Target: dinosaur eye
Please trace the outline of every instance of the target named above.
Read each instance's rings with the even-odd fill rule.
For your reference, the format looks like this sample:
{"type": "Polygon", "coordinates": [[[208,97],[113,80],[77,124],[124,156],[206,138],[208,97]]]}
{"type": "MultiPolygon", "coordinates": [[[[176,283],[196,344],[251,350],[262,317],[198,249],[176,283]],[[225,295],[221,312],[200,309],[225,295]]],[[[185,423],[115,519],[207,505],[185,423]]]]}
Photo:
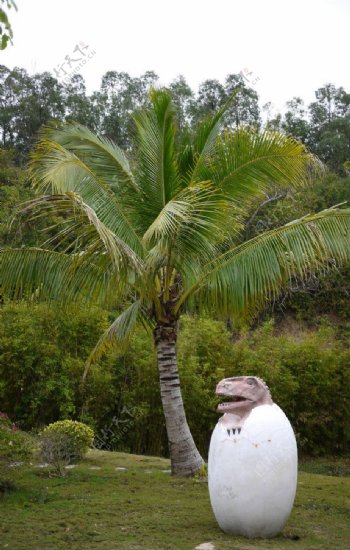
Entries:
{"type": "Polygon", "coordinates": [[[253,386],[255,384],[255,380],[253,379],[248,379],[247,382],[247,384],[253,386]]]}

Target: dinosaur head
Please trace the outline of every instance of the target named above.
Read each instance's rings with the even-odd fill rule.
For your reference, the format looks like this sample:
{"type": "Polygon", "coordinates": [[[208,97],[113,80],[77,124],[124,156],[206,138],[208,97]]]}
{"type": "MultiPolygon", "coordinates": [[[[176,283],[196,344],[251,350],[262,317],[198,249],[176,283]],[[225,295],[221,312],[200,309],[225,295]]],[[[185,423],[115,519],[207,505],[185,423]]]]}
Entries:
{"type": "Polygon", "coordinates": [[[226,399],[218,405],[217,412],[222,413],[227,413],[236,414],[240,416],[246,416],[251,410],[257,406],[273,403],[269,389],[265,383],[261,378],[253,376],[239,376],[221,380],[216,387],[216,395],[226,399]]]}

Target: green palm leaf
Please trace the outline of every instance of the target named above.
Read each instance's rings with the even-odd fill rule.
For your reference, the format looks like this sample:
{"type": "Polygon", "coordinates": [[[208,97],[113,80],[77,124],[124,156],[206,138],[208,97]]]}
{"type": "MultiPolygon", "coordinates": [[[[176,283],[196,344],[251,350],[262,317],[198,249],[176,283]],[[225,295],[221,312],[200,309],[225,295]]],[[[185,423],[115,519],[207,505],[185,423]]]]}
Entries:
{"type": "Polygon", "coordinates": [[[260,235],[222,254],[204,267],[200,278],[195,285],[187,289],[179,303],[177,309],[195,293],[194,302],[204,308],[213,309],[229,316],[250,313],[266,302],[276,297],[290,282],[293,278],[304,279],[311,271],[328,268],[336,262],[344,262],[350,260],[350,210],[331,209],[320,213],[308,216],[279,228],[260,235]]]}
{"type": "Polygon", "coordinates": [[[97,216],[105,225],[139,254],[143,255],[143,249],[141,241],[131,220],[131,213],[128,207],[119,201],[103,179],[98,177],[83,160],[57,142],[45,140],[39,143],[32,154],[31,169],[32,177],[35,187],[43,191],[62,194],[68,192],[79,194],[84,202],[95,211],[97,216]]]}
{"type": "Polygon", "coordinates": [[[217,139],[223,127],[225,115],[240,89],[240,86],[237,86],[229,98],[218,112],[207,116],[198,123],[193,133],[193,140],[190,132],[186,133],[181,140],[181,147],[177,159],[180,169],[184,181],[188,184],[192,181],[201,181],[200,173],[203,166],[206,162],[207,158],[212,152],[216,145],[217,139]]]}
{"type": "Polygon", "coordinates": [[[85,259],[83,255],[68,255],[50,250],[29,248],[25,249],[10,249],[0,250],[0,285],[2,292],[9,295],[15,299],[30,299],[52,301],[56,300],[68,304],[74,301],[83,301],[87,303],[95,303],[107,306],[114,303],[118,298],[115,291],[116,283],[116,277],[112,270],[108,270],[105,266],[92,263],[90,258],[85,259]]]}
{"type": "MultiPolygon", "coordinates": [[[[123,188],[127,186],[137,194],[139,191],[130,168],[129,162],[125,154],[118,146],[108,139],[101,136],[97,136],[86,127],[76,123],[54,123],[43,128],[39,134],[39,147],[41,143],[50,142],[59,144],[66,150],[71,152],[82,160],[87,167],[101,180],[112,188],[117,189],[123,188]]],[[[32,168],[35,173],[41,166],[41,160],[40,149],[35,148],[31,156],[32,162],[32,168]]]]}
{"type": "Polygon", "coordinates": [[[137,180],[142,190],[142,200],[139,205],[141,219],[145,231],[177,191],[179,184],[179,178],[174,154],[175,132],[174,116],[175,112],[170,95],[165,90],[152,90],[151,95],[152,110],[148,111],[143,110],[134,115],[134,119],[137,130],[138,148],[137,180]]]}
{"type": "Polygon", "coordinates": [[[146,243],[150,243],[153,246],[160,241],[166,242],[173,247],[180,247],[182,241],[196,239],[204,237],[209,244],[218,241],[227,215],[228,205],[225,197],[221,194],[208,182],[200,182],[181,191],[165,205],[157,217],[145,233],[143,238],[146,243]]]}
{"type": "Polygon", "coordinates": [[[107,253],[107,254],[120,278],[126,275],[131,271],[140,274],[142,267],[142,262],[131,248],[100,221],[95,211],[83,201],[77,193],[69,192],[62,195],[48,195],[37,198],[27,203],[24,211],[32,213],[31,219],[38,217],[44,217],[52,213],[62,217],[57,226],[64,226],[61,231],[43,245],[57,242],[60,248],[66,240],[68,250],[74,250],[75,253],[92,251],[94,255],[107,253]]]}
{"type": "Polygon", "coordinates": [[[210,116],[206,117],[201,121],[199,123],[195,131],[195,134],[193,148],[193,157],[195,160],[191,174],[191,181],[198,181],[198,177],[201,179],[200,173],[203,166],[217,146],[217,139],[224,124],[224,117],[234,100],[241,87],[242,86],[237,86],[229,98],[218,112],[210,116]]]}
{"type": "Polygon", "coordinates": [[[234,132],[226,132],[218,138],[213,152],[204,165],[202,165],[199,174],[202,179],[210,179],[225,193],[232,199],[248,206],[251,199],[265,192],[272,186],[277,183],[279,187],[299,188],[310,182],[316,171],[322,170],[322,164],[312,155],[307,153],[303,145],[290,137],[279,133],[267,131],[260,132],[247,128],[241,128],[234,132]]]}

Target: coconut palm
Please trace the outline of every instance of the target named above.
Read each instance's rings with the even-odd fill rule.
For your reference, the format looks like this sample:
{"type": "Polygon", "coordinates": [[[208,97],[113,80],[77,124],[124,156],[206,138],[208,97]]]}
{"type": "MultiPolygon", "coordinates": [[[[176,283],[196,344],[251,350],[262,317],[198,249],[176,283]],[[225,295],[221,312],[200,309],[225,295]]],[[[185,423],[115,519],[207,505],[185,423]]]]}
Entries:
{"type": "Polygon", "coordinates": [[[37,299],[70,302],[80,300],[107,305],[125,303],[125,309],[102,336],[90,356],[87,366],[114,344],[122,345],[139,321],[152,329],[159,367],[160,387],[173,473],[190,476],[202,466],[203,460],[195,446],[185,415],[176,360],[176,342],[180,315],[184,312],[197,314],[207,312],[233,319],[252,314],[268,300],[272,299],[295,278],[304,278],[309,272],[349,258],[350,210],[335,208],[308,216],[242,242],[244,223],[257,200],[272,187],[295,189],[308,184],[319,163],[302,145],[289,137],[276,133],[241,128],[233,132],[220,128],[226,106],[218,114],[202,121],[191,135],[175,136],[174,107],[166,90],[152,90],[151,107],[135,114],[136,138],[135,156],[130,162],[121,149],[105,138],[97,137],[86,128],[76,124],[54,124],[43,129],[31,158],[31,171],[34,185],[41,194],[25,207],[34,218],[54,213],[58,222],[41,248],[3,250],[0,256],[0,278],[2,287],[14,296],[31,296],[34,291],[37,299]]]}

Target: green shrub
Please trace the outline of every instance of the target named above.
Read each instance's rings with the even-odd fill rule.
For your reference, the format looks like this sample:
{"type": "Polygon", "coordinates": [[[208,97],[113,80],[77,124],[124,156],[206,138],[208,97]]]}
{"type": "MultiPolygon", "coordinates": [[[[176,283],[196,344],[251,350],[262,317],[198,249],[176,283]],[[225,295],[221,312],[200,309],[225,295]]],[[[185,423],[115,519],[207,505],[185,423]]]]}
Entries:
{"type": "Polygon", "coordinates": [[[17,428],[5,413],[0,413],[0,459],[7,462],[27,460],[31,458],[34,446],[34,442],[32,437],[17,428]]]}
{"type": "Polygon", "coordinates": [[[0,405],[23,430],[40,430],[46,425],[63,418],[70,418],[78,420],[84,402],[88,402],[90,415],[97,421],[109,412],[114,400],[115,390],[111,381],[114,365],[108,356],[91,368],[83,390],[81,383],[85,360],[108,325],[107,313],[99,308],[85,308],[71,307],[68,311],[54,305],[36,304],[31,305],[8,303],[0,308],[0,405]]]}
{"type": "Polygon", "coordinates": [[[93,430],[85,424],[80,422],[69,420],[63,420],[51,424],[44,429],[40,435],[40,445],[42,458],[51,464],[56,459],[65,461],[70,464],[72,461],[81,459],[86,453],[91,446],[94,436],[93,430]]]}

